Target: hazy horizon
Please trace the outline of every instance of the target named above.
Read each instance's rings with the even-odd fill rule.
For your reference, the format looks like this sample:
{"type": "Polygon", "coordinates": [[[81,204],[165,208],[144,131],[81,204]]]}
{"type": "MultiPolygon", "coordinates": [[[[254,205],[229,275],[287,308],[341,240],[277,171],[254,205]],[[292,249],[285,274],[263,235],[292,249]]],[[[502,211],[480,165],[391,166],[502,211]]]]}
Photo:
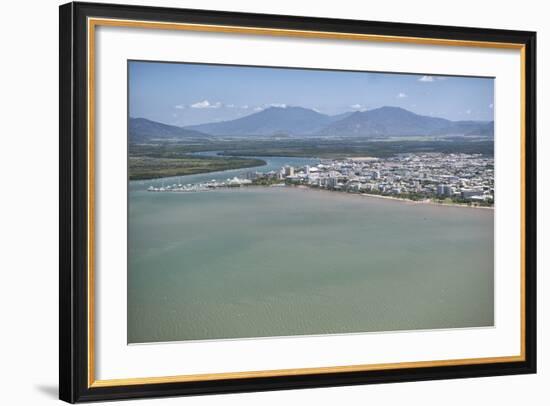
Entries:
{"type": "Polygon", "coordinates": [[[494,120],[493,109],[494,79],[490,78],[412,74],[302,69],[160,62],[130,61],[128,65],[129,75],[129,116],[135,118],[142,118],[178,126],[185,126],[241,118],[271,107],[304,107],[330,116],[347,112],[370,110],[385,106],[400,107],[417,114],[444,118],[455,121],[462,120],[489,121],[494,120]]]}

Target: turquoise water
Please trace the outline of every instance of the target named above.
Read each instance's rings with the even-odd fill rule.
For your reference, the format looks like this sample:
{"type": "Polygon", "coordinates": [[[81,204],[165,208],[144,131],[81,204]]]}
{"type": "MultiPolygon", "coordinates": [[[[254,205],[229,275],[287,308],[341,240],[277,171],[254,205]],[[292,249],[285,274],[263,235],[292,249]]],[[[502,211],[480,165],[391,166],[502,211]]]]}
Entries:
{"type": "MultiPolygon", "coordinates": [[[[146,193],[147,182],[131,183],[129,194],[128,343],[404,330],[492,326],[493,319],[493,211],[410,203],[348,194],[290,187],[269,188],[257,187],[194,193],[146,193]]],[[[192,175],[184,183],[197,182],[202,175],[192,175]]],[[[216,178],[216,174],[206,174],[206,180],[216,178]]]]}

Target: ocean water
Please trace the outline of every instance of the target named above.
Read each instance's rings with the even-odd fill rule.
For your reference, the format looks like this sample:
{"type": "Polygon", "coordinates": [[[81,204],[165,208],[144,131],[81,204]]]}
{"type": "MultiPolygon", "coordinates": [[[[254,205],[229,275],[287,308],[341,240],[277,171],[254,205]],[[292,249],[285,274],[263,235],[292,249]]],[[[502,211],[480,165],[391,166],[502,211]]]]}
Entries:
{"type": "Polygon", "coordinates": [[[128,343],[301,335],[492,326],[494,321],[493,266],[493,210],[437,206],[340,193],[291,187],[255,187],[194,193],[146,193],[147,182],[131,183],[129,190],[128,271],[128,343]]]}

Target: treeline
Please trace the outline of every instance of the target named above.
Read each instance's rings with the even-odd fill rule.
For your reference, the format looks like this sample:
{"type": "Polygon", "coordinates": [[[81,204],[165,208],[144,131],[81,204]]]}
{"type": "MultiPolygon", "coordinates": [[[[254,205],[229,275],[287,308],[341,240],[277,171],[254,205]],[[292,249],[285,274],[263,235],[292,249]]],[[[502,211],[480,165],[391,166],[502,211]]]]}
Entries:
{"type": "Polygon", "coordinates": [[[314,138],[284,139],[265,139],[233,139],[186,143],[131,144],[129,148],[130,156],[145,156],[161,158],[173,158],[182,157],[190,153],[204,151],[222,151],[221,154],[232,156],[283,156],[300,157],[341,158],[351,156],[370,156],[383,158],[402,153],[424,153],[428,152],[480,154],[492,156],[494,152],[494,142],[487,140],[483,141],[457,138],[449,140],[424,141],[414,140],[384,141],[372,141],[354,138],[338,139],[314,138]]]}

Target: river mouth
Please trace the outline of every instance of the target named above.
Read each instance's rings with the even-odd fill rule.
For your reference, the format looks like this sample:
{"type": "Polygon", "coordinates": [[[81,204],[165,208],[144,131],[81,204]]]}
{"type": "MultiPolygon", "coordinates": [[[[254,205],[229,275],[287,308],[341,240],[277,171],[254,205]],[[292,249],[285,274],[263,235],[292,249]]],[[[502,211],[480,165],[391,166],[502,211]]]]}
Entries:
{"type": "MultiPolygon", "coordinates": [[[[244,177],[248,173],[259,171],[258,172],[266,173],[272,171],[277,171],[285,165],[296,167],[303,167],[307,165],[313,166],[319,163],[321,159],[315,158],[286,157],[258,156],[248,157],[249,158],[261,159],[267,164],[259,166],[204,173],[189,175],[176,176],[152,179],[144,180],[132,180],[128,182],[128,190],[130,193],[145,190],[151,186],[156,187],[161,187],[162,185],[177,184],[193,184],[206,182],[214,180],[220,181],[235,177],[244,177]]],[[[193,155],[204,156],[218,156],[222,151],[204,151],[193,153],[193,155]]]]}

